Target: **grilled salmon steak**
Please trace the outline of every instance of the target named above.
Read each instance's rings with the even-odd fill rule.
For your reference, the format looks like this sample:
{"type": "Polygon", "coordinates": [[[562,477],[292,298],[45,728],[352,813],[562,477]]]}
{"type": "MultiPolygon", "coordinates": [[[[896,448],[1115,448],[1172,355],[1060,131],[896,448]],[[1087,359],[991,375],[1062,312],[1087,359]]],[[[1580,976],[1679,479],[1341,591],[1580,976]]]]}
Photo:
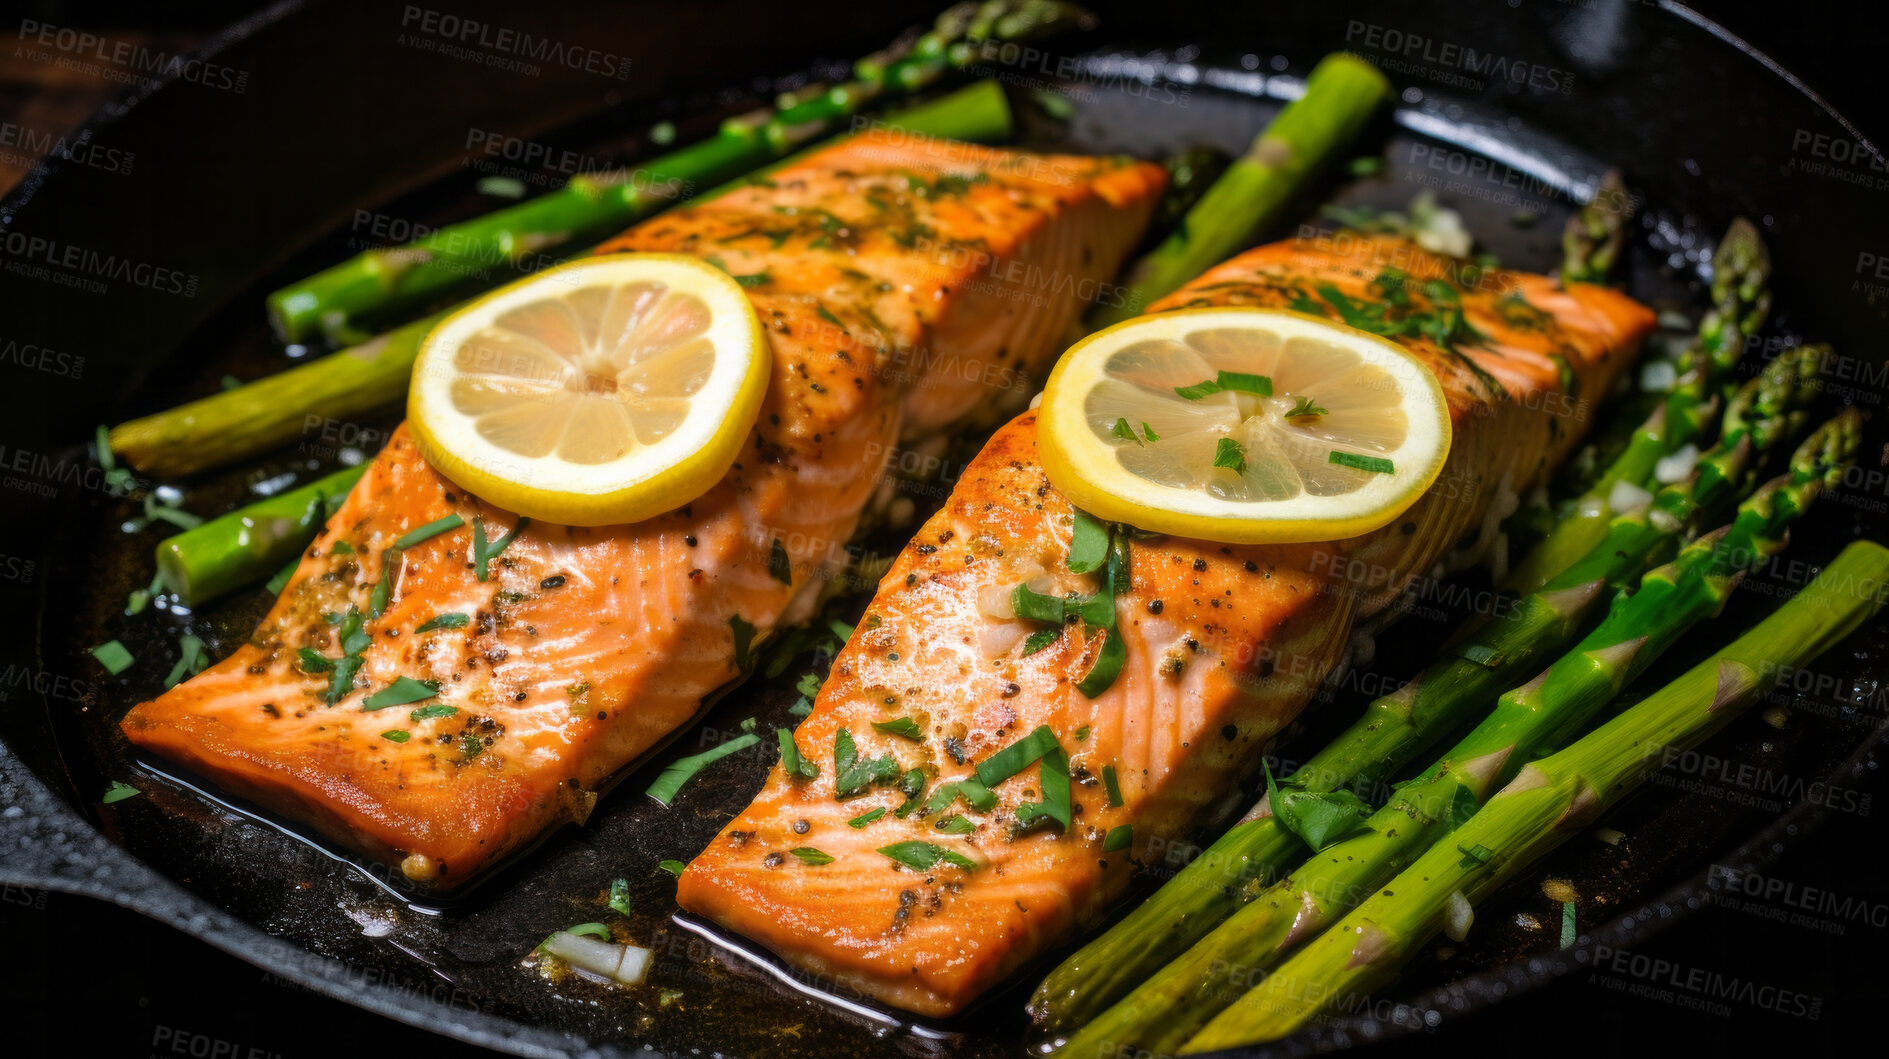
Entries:
{"type": "Polygon", "coordinates": [[[466,494],[423,462],[406,428],[399,428],[304,557],[253,637],[227,659],[128,713],[121,728],[133,742],[188,765],[232,791],[442,888],[457,885],[560,821],[585,817],[594,787],[689,721],[712,691],[736,677],[770,631],[809,617],[872,501],[896,446],[1023,401],[1085,307],[1138,241],[1165,179],[1159,167],[1120,160],[1031,155],[874,132],[818,152],[752,185],[637,226],[602,250],[694,253],[740,277],[772,343],[773,370],[759,421],[729,474],[690,506],[638,524],[588,529],[529,523],[466,494]],[[464,524],[404,543],[401,537],[455,515],[464,524]],[[474,554],[474,528],[487,535],[485,554],[474,554]]]}
{"type": "Polygon", "coordinates": [[[1335,290],[1344,303],[1425,297],[1439,279],[1456,289],[1469,329],[1398,340],[1438,374],[1448,397],[1455,435],[1443,475],[1416,505],[1380,532],[1331,543],[1233,546],[1167,536],[1130,542],[1127,588],[1112,597],[1127,656],[1115,681],[1092,699],[1078,688],[1102,649],[1103,633],[1015,620],[1006,604],[1018,584],[1051,596],[1098,593],[1098,575],[1069,573],[1073,510],[1040,469],[1033,412],[1005,425],[969,466],[946,503],[895,561],[795,737],[800,769],[776,765],[756,799],[685,869],[678,888],[681,906],[757,940],[823,981],[926,1016],[953,1015],[1016,968],[1102,914],[1141,862],[1228,811],[1263,750],[1338,664],[1356,621],[1381,609],[1460,540],[1480,536],[1494,496],[1538,483],[1584,430],[1588,396],[1603,393],[1652,327],[1653,313],[1615,291],[1511,272],[1470,273],[1399,238],[1345,236],[1264,246],[1228,261],[1150,310],[1249,304],[1339,314],[1318,292],[1335,290]],[[1067,827],[1046,812],[1068,776],[1067,827]]]}

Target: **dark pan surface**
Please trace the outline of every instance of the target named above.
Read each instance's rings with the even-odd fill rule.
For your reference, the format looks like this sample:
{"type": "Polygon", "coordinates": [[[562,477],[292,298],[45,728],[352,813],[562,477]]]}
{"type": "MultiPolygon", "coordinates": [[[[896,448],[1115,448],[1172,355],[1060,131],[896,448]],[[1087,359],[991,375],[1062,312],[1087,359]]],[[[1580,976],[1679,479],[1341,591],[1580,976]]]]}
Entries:
{"type": "MultiPolygon", "coordinates": [[[[413,1023],[526,1055],[586,1051],[772,1055],[1017,1054],[1025,1041],[1020,1009],[1031,975],[949,1024],[915,1026],[738,955],[698,924],[673,917],[673,881],[657,862],[692,857],[760,785],[773,752],[737,755],[702,776],[667,810],[640,793],[664,762],[730,737],[751,717],[762,731],[792,723],[793,684],[811,660],[733,692],[600,805],[585,829],[566,829],[450,907],[414,903],[369,872],[130,753],[114,726],[127,707],[159,688],[181,631],[201,636],[217,656],[242,640],[268,603],[260,589],[193,615],[174,610],[123,617],[125,596],[150,580],[150,550],[162,530],[122,531],[137,506],[92,488],[29,491],[8,527],[8,555],[36,556],[37,626],[30,672],[66,678],[10,697],[0,768],[9,803],[27,810],[0,822],[43,853],[2,870],[145,907],[286,977],[413,1023]],[[602,902],[615,877],[628,879],[635,911],[625,933],[659,950],[649,986],[622,991],[543,976],[527,955],[552,929],[615,917],[602,902]],[[140,659],[122,677],[105,678],[84,649],[117,637],[140,659]],[[101,808],[97,797],[113,780],[133,783],[144,795],[101,808]]],[[[1396,209],[1428,185],[1507,266],[1551,268],[1570,194],[1617,161],[1647,202],[1626,273],[1628,289],[1659,307],[1696,311],[1704,253],[1734,212],[1762,220],[1785,277],[1771,333],[1827,337],[1860,352],[1881,306],[1829,282],[1831,255],[1811,252],[1801,233],[1840,213],[1855,188],[1775,169],[1798,127],[1841,127],[1782,81],[1671,12],[1631,11],[1618,54],[1582,53],[1579,8],[1494,29],[1424,24],[1562,71],[1589,93],[1578,110],[1547,93],[1438,87],[1434,67],[1392,77],[1411,86],[1377,176],[1339,179],[1329,201],[1396,209]],[[1739,135],[1769,145],[1761,169],[1691,94],[1647,83],[1650,67],[1705,75],[1736,68],[1752,101],[1739,135]]],[[[1593,943],[1624,945],[1710,899],[1704,865],[1762,864],[1824,812],[1804,785],[1867,793],[1886,708],[1872,673],[1889,640],[1880,624],[1830,654],[1775,726],[1753,714],[1701,750],[1785,780],[1770,794],[1720,780],[1704,765],[1668,772],[1603,822],[1621,841],[1576,840],[1483,908],[1468,944],[1428,950],[1379,1009],[1287,1043],[1284,1051],[1322,1050],[1441,1021],[1584,964],[1593,943]],[[1580,896],[1581,945],[1559,953],[1560,906],[1539,891],[1543,877],[1565,878],[1580,896]]],[[[1202,144],[1238,151],[1317,56],[1355,36],[1345,21],[1298,14],[1259,25],[1140,26],[1125,8],[1098,39],[1074,42],[1042,62],[991,63],[1027,116],[1024,147],[1159,156],[1202,144]],[[1078,110],[1066,127],[1030,103],[1045,88],[1060,91],[1078,110]]],[[[342,166],[333,196],[226,253],[201,302],[151,301],[168,356],[101,360],[92,401],[111,400],[113,420],[278,368],[291,353],[270,343],[258,312],[261,293],[346,251],[348,202],[431,226],[489,206],[438,149],[429,166],[378,182],[342,166]]],[[[621,90],[625,104],[605,112],[593,86],[541,93],[535,136],[609,160],[638,158],[649,122],[674,116],[687,134],[762,97],[760,87],[730,72],[676,88],[661,79],[621,90]]],[[[1694,637],[1638,686],[1649,689],[1767,611],[1850,538],[1885,532],[1883,476],[1869,464],[1775,563],[1747,580],[1711,637],[1694,637]]],[[[1373,691],[1418,669],[1482,586],[1467,576],[1423,599],[1370,661],[1314,706],[1277,754],[1296,761],[1349,718],[1373,691]]],[[[312,433],[297,450],[185,484],[187,508],[210,513],[235,504],[256,483],[315,474],[372,452],[393,418],[312,433]]],[[[79,466],[96,408],[51,385],[46,402],[12,438],[79,466]]],[[[57,173],[13,202],[23,219],[59,200],[57,173]]],[[[125,335],[102,320],[85,348],[109,349],[125,335]]],[[[926,11],[888,13],[880,38],[926,11]]],[[[1859,385],[1849,398],[1872,410],[1880,391],[1859,385]]],[[[913,486],[920,513],[941,494],[913,486]]],[[[823,40],[800,53],[851,54],[823,40]]],[[[1881,447],[1881,416],[1872,416],[1870,453],[1881,447]]],[[[318,27],[328,11],[287,16],[318,27]]],[[[1393,6],[1378,25],[1404,27],[1393,6]]],[[[1146,866],[1150,886],[1172,868],[1146,866]]],[[[1776,350],[1753,350],[1748,369],[1776,350]]]]}

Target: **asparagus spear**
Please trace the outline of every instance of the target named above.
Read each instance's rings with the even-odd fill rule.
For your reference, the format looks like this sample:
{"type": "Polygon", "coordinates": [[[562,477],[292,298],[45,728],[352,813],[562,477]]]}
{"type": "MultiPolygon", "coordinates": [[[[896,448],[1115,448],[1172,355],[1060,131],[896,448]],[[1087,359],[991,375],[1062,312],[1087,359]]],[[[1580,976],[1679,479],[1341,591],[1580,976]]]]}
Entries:
{"type": "Polygon", "coordinates": [[[1179,1047],[1295,945],[1317,933],[1383,884],[1455,826],[1526,762],[1564,743],[1625,686],[1693,626],[1717,613],[1742,573],[1783,547],[1787,530],[1821,489],[1836,481],[1858,441],[1856,420],[1846,413],[1815,433],[1795,455],[1793,470],[1749,498],[1728,530],[1695,541],[1670,565],[1647,574],[1638,593],[1622,597],[1599,627],[1534,681],[1507,693],[1484,722],[1365,822],[1357,835],[1320,850],[1307,864],[1239,910],[1205,939],[1070,1040],[1078,1056],[1104,1041],[1165,1052],[1179,1047]]]}
{"type": "Polygon", "coordinates": [[[1089,327],[1099,329],[1140,314],[1148,303],[1174,290],[1247,244],[1261,228],[1274,220],[1338,152],[1354,140],[1391,95],[1391,86],[1376,68],[1353,56],[1340,53],[1323,58],[1308,78],[1304,95],[1286,106],[1240,159],[1235,160],[1184,218],[1176,230],[1132,267],[1123,284],[1129,294],[1117,304],[1100,305],[1090,315],[1089,327]]]}
{"type": "MultiPolygon", "coordinates": [[[[358,416],[394,405],[405,396],[413,363],[425,334],[447,313],[443,312],[406,325],[357,346],[310,361],[262,379],[117,426],[109,432],[109,446],[135,468],[152,475],[175,477],[236,462],[295,440],[310,422],[358,416]]],[[[1000,85],[984,80],[933,102],[887,116],[887,125],[931,135],[965,139],[1001,139],[1009,134],[1011,116],[1000,85]]]]}
{"type": "Polygon", "coordinates": [[[323,337],[335,344],[351,344],[365,337],[364,325],[390,321],[406,310],[457,289],[490,284],[493,269],[596,239],[675,203],[693,189],[714,185],[790,152],[814,138],[842,130],[845,120],[882,95],[910,92],[937,82],[954,66],[969,60],[971,51],[955,47],[980,38],[1020,42],[1088,21],[1080,7],[1048,0],[997,0],[981,4],[959,4],[941,15],[933,29],[907,46],[897,46],[858,62],[853,80],[790,94],[779,105],[726,121],[716,135],[643,164],[639,169],[577,176],[559,191],[440,230],[422,240],[397,247],[367,251],[269,295],[266,306],[282,339],[297,342],[323,337]]]}
{"type": "Polygon", "coordinates": [[[363,464],[330,475],[301,487],[252,504],[161,541],[157,548],[157,568],[164,585],[193,608],[233,590],[264,579],[295,558],[315,535],[365,471],[363,464]]]}
{"type": "Polygon", "coordinates": [[[1608,169],[1590,198],[1569,220],[1563,234],[1564,262],[1561,275],[1564,282],[1605,283],[1616,264],[1624,241],[1626,226],[1632,215],[1632,200],[1625,187],[1622,175],[1618,169],[1608,169]]]}
{"type": "MultiPolygon", "coordinates": [[[[1751,488],[1753,473],[1815,398],[1819,349],[1809,348],[1782,356],[1739,392],[1727,412],[1725,437],[1685,481],[1665,488],[1643,509],[1616,517],[1605,540],[1542,589],[1499,613],[1403,688],[1372,703],[1358,722],[1309,760],[1290,780],[1294,790],[1314,794],[1342,790],[1369,792],[1440,735],[1470,720],[1482,705],[1560,652],[1599,604],[1606,586],[1628,583],[1669,549],[1679,534],[1700,515],[1714,519],[1751,488]]],[[[1257,887],[1277,878],[1304,856],[1304,844],[1262,805],[1123,921],[1054,970],[1038,989],[1031,1006],[1053,1032],[1091,1023],[1078,1040],[1135,1040],[1154,1012],[1188,1003],[1182,998],[1198,988],[1197,973],[1246,932],[1216,925],[1239,916],[1257,887]],[[1191,947],[1186,957],[1164,971],[1175,950],[1191,947]]],[[[1153,1039],[1139,1042],[1160,1051],[1153,1039]]]]}
{"type": "Polygon", "coordinates": [[[1889,572],[1889,551],[1869,540],[1852,543],[1800,594],[1727,647],[1567,749],[1528,765],[1477,813],[1339,923],[1313,941],[1185,1044],[1184,1052],[1208,1051],[1282,1037],[1302,1026],[1325,1005],[1356,999],[1389,979],[1399,965],[1440,928],[1456,895],[1479,901],[1608,809],[1673,755],[1697,745],[1775,687],[1782,675],[1815,660],[1879,610],[1889,572]]]}
{"type": "Polygon", "coordinates": [[[1563,490],[1580,498],[1554,515],[1552,529],[1529,550],[1529,557],[1512,572],[1508,586],[1518,591],[1530,591],[1571,555],[1580,554],[1593,544],[1610,512],[1609,503],[1617,483],[1645,485],[1660,460],[1703,438],[1712,428],[1718,399],[1731,388],[1734,369],[1742,357],[1748,337],[1754,334],[1768,313],[1770,261],[1761,238],[1750,223],[1741,217],[1731,223],[1715,254],[1710,306],[1682,363],[1682,374],[1673,389],[1664,395],[1641,394],[1624,403],[1612,422],[1638,425],[1623,433],[1613,427],[1575,456],[1561,480],[1563,490]]]}

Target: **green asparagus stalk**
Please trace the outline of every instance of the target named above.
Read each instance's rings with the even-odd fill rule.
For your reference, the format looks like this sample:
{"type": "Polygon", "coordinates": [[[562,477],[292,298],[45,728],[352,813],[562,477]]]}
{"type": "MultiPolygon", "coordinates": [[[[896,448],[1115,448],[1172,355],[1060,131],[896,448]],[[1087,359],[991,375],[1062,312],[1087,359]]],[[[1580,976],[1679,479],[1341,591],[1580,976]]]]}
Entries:
{"type": "Polygon", "coordinates": [[[156,549],[157,570],[165,587],[193,607],[264,579],[295,558],[316,534],[365,471],[365,463],[327,476],[312,483],[251,504],[162,541],[156,549]]]}
{"type": "Polygon", "coordinates": [[[644,163],[638,170],[576,176],[561,190],[434,232],[425,239],[397,247],[367,251],[269,295],[266,307],[281,338],[296,343],[321,337],[336,345],[356,343],[370,333],[365,326],[393,321],[408,310],[456,290],[491,285],[494,269],[590,242],[676,203],[691,189],[712,186],[788,153],[813,139],[843,130],[846,120],[880,96],[911,92],[937,82],[971,54],[954,46],[981,39],[1026,40],[1071,27],[1089,18],[1079,7],[1045,0],[998,0],[985,4],[960,4],[941,15],[933,29],[908,46],[883,52],[857,63],[854,80],[791,94],[779,106],[728,120],[713,137],[644,163]]]}
{"type": "Polygon", "coordinates": [[[1624,242],[1626,226],[1632,215],[1632,202],[1619,169],[1608,169],[1590,199],[1569,219],[1563,235],[1564,263],[1560,274],[1564,282],[1605,283],[1612,272],[1624,242]]]}
{"type": "Polygon", "coordinates": [[[1184,1052],[1205,1052],[1279,1038],[1300,1028],[1325,1005],[1352,1001],[1389,980],[1399,966],[1442,927],[1452,903],[1480,901],[1604,812],[1675,754],[1697,745],[1769,692],[1786,672],[1815,660],[1879,610],[1889,574],[1889,551],[1871,541],[1852,543],[1801,593],[1723,650],[1566,749],[1528,765],[1484,807],[1331,929],[1316,938],[1185,1044],[1184,1052]]]}
{"type": "MultiPolygon", "coordinates": [[[[140,472],[173,478],[229,464],[294,441],[311,424],[357,416],[391,407],[404,399],[413,363],[426,333],[447,314],[443,312],[406,325],[350,349],[320,357],[259,380],[117,426],[108,433],[110,448],[140,472]]],[[[1000,86],[984,80],[935,101],[887,116],[887,125],[930,135],[964,139],[1001,139],[1009,134],[1012,118],[1000,86]]]]}
{"type": "MultiPolygon", "coordinates": [[[[1664,488],[1645,508],[1616,517],[1604,541],[1539,592],[1515,602],[1398,692],[1373,702],[1363,717],[1295,773],[1290,786],[1298,792],[1370,791],[1442,734],[1465,723],[1496,694],[1559,653],[1598,605],[1607,587],[1623,585],[1670,549],[1680,533],[1700,516],[1715,518],[1752,487],[1752,478],[1767,453],[1801,421],[1804,410],[1815,398],[1818,349],[1803,349],[1780,357],[1738,393],[1728,411],[1725,440],[1702,458],[1689,480],[1664,488]]],[[[1103,1040],[1169,1051],[1233,998],[1223,977],[1249,968],[1282,939],[1278,929],[1297,920],[1279,918],[1299,888],[1341,893],[1349,879],[1276,886],[1251,905],[1254,888],[1278,877],[1304,856],[1305,846],[1263,804],[1126,920],[1051,973],[1033,999],[1033,1007],[1055,1032],[1088,1024],[1069,1044],[1077,1056],[1103,1040]],[[1190,947],[1184,955],[1163,969],[1175,950],[1190,947]]],[[[1825,452],[1825,446],[1807,446],[1804,457],[1825,452]]],[[[1314,869],[1331,865],[1321,856],[1314,869]]]]}
{"type": "Polygon", "coordinates": [[[1553,570],[1556,562],[1589,546],[1607,512],[1607,503],[1617,482],[1644,485],[1659,460],[1702,438],[1713,427],[1714,400],[1727,392],[1748,340],[1768,316],[1770,261],[1761,237],[1749,222],[1740,217],[1731,223],[1715,254],[1710,306],[1680,366],[1682,372],[1674,388],[1667,394],[1639,393],[1622,403],[1609,428],[1572,458],[1558,483],[1565,494],[1581,497],[1558,514],[1546,539],[1529,550],[1531,558],[1514,571],[1509,586],[1524,592],[1553,570]]]}
{"type": "Polygon", "coordinates": [[[1128,295],[1114,304],[1099,305],[1090,315],[1089,327],[1099,329],[1140,314],[1150,302],[1171,292],[1246,245],[1266,225],[1273,222],[1319,172],[1359,135],[1382,105],[1393,97],[1389,83],[1373,65],[1341,52],[1324,58],[1308,77],[1304,95],[1286,106],[1240,159],[1236,159],[1190,211],[1172,234],[1134,265],[1123,282],[1128,295]]]}

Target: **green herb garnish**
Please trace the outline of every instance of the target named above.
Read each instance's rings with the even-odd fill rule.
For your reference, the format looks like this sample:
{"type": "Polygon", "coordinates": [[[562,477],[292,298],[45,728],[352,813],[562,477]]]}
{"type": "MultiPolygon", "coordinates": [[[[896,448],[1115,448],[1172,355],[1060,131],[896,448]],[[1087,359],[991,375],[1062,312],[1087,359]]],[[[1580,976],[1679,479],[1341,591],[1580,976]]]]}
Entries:
{"type": "Polygon", "coordinates": [[[1289,418],[1302,418],[1329,415],[1329,410],[1319,406],[1310,397],[1301,396],[1296,399],[1296,404],[1285,414],[1289,418]]]}
{"type": "Polygon", "coordinates": [[[646,790],[648,795],[666,807],[670,805],[683,786],[702,770],[715,762],[753,746],[760,742],[759,736],[749,733],[729,740],[707,751],[680,759],[670,764],[646,790]]]}
{"type": "Polygon", "coordinates": [[[1354,833],[1371,813],[1370,807],[1350,790],[1315,792],[1280,786],[1273,778],[1269,765],[1261,761],[1267,788],[1267,802],[1273,816],[1283,828],[1297,836],[1315,852],[1354,833]]]}
{"type": "Polygon", "coordinates": [[[887,811],[885,807],[878,807],[849,820],[848,825],[855,829],[862,829],[872,822],[883,816],[887,811]]]}
{"type": "Polygon", "coordinates": [[[624,878],[617,878],[612,881],[607,902],[608,906],[623,916],[630,916],[634,910],[630,900],[629,882],[624,878]]]}
{"type": "Polygon", "coordinates": [[[1394,473],[1393,461],[1385,458],[1332,450],[1327,461],[1331,464],[1369,472],[1389,474],[1394,473]]]}
{"type": "Polygon", "coordinates": [[[101,803],[109,805],[141,794],[140,789],[119,781],[113,781],[101,799],[101,803]]]}
{"type": "Polygon", "coordinates": [[[1106,834],[1103,845],[1103,852],[1110,853],[1129,848],[1133,843],[1133,830],[1132,825],[1121,825],[1113,828],[1106,834]]]}
{"type": "Polygon", "coordinates": [[[464,627],[470,623],[470,616],[460,612],[449,612],[440,614],[416,627],[415,632],[420,633],[428,632],[440,629],[455,629],[464,627]]]}
{"type": "Polygon", "coordinates": [[[812,847],[798,847],[789,851],[804,863],[813,866],[818,866],[832,863],[835,858],[822,851],[812,847]]]}
{"type": "Polygon", "coordinates": [[[1107,803],[1110,808],[1120,808],[1124,803],[1118,780],[1118,775],[1115,766],[1111,764],[1103,767],[1102,774],[1107,796],[1107,803]]]}
{"type": "Polygon", "coordinates": [[[1024,642],[1021,657],[1028,657],[1056,642],[1061,636],[1061,630],[1057,628],[1045,628],[1033,632],[1024,642]]]}
{"type": "Polygon", "coordinates": [[[114,639],[92,648],[90,652],[101,665],[112,675],[118,675],[130,667],[134,662],[134,658],[121,642],[114,639]]]}
{"type": "Polygon", "coordinates": [[[744,672],[749,669],[752,662],[750,650],[756,628],[738,615],[730,615],[729,622],[732,631],[734,654],[734,664],[737,669],[744,672]]]}
{"type": "Polygon", "coordinates": [[[193,676],[207,667],[208,662],[202,641],[194,635],[185,634],[179,637],[180,657],[169,672],[164,683],[165,688],[172,687],[187,675],[193,676]]]}
{"type": "Polygon", "coordinates": [[[976,823],[963,816],[954,814],[942,818],[934,824],[935,829],[945,833],[954,834],[968,834],[976,832],[976,823]]]}
{"type": "Polygon", "coordinates": [[[896,761],[889,755],[873,759],[862,759],[858,753],[853,738],[847,729],[841,728],[836,735],[834,744],[835,796],[837,800],[844,800],[862,793],[875,784],[888,782],[900,775],[896,761]]]}
{"type": "Polygon", "coordinates": [[[777,728],[777,735],[783,768],[790,777],[813,779],[818,776],[818,769],[816,764],[804,758],[800,753],[791,731],[785,728],[777,728]]]}
{"type": "Polygon", "coordinates": [[[1066,562],[1067,568],[1074,573],[1089,573],[1101,568],[1107,558],[1110,539],[1108,525],[1079,509],[1073,509],[1073,524],[1071,549],[1066,562]]]}
{"type": "Polygon", "coordinates": [[[923,739],[923,733],[914,719],[908,716],[904,716],[889,721],[879,722],[872,722],[872,727],[876,730],[883,733],[917,741],[923,739]]]}
{"type": "Polygon", "coordinates": [[[438,683],[433,681],[420,681],[403,675],[383,689],[368,696],[363,702],[363,711],[371,712],[390,707],[422,701],[435,697],[438,689],[438,683]]]}
{"type": "Polygon", "coordinates": [[[529,517],[521,517],[510,532],[494,541],[488,542],[483,518],[475,518],[473,525],[473,560],[478,581],[483,582],[489,580],[489,563],[506,549],[530,523],[529,517]]]}
{"type": "Polygon", "coordinates": [[[440,703],[433,703],[418,708],[409,712],[410,720],[417,722],[431,719],[456,715],[459,711],[457,706],[440,703]]]}
{"type": "Polygon", "coordinates": [[[1246,451],[1240,443],[1229,437],[1222,437],[1217,440],[1213,466],[1232,470],[1236,475],[1243,474],[1246,466],[1246,451]]]}
{"type": "Polygon", "coordinates": [[[396,743],[407,743],[411,737],[410,733],[406,730],[394,729],[380,733],[381,738],[396,743]]]}
{"type": "Polygon", "coordinates": [[[673,875],[679,877],[686,868],[686,864],[682,861],[671,859],[666,859],[659,862],[658,868],[673,875]]]}
{"type": "Polygon", "coordinates": [[[1023,803],[1016,808],[1016,821],[1020,828],[1029,828],[1044,820],[1054,820],[1065,832],[1070,825],[1072,806],[1067,754],[1058,746],[1042,756],[1039,768],[1039,781],[1042,797],[1041,802],[1023,803]]]}
{"type": "Polygon", "coordinates": [[[464,525],[464,519],[458,514],[452,514],[407,532],[394,542],[393,548],[399,550],[410,548],[435,536],[458,528],[464,525]]]}
{"type": "Polygon", "coordinates": [[[1140,444],[1141,440],[1124,417],[1118,417],[1111,429],[1112,436],[1140,444]]]}
{"type": "Polygon", "coordinates": [[[941,861],[952,864],[966,871],[974,871],[977,865],[967,857],[927,842],[913,840],[881,848],[877,851],[907,868],[918,871],[930,870],[941,861]]]}
{"type": "Polygon", "coordinates": [[[1003,748],[976,766],[976,779],[987,788],[993,788],[1039,760],[1053,749],[1059,749],[1059,743],[1052,729],[1047,725],[1042,725],[1027,735],[1003,748]]]}

